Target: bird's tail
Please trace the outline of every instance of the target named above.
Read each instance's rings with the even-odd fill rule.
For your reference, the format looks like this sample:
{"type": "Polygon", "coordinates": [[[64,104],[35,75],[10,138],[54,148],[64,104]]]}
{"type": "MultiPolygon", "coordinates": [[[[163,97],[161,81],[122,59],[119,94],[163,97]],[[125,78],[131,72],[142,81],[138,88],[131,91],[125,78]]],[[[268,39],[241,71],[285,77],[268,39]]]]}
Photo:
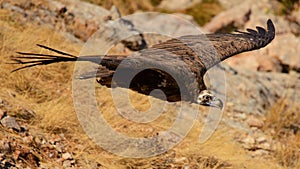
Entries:
{"type": "Polygon", "coordinates": [[[50,54],[40,54],[28,52],[16,52],[20,55],[10,58],[13,62],[10,64],[14,64],[25,65],[23,66],[13,70],[12,72],[14,72],[27,68],[42,65],[46,65],[54,63],[63,62],[87,61],[88,61],[103,65],[105,67],[110,70],[114,70],[119,64],[126,56],[120,55],[104,55],[86,56],[78,57],[74,55],[51,48],[43,45],[37,44],[37,46],[42,47],[40,48],[46,49],[55,53],[54,55],[50,54]]]}
{"type": "Polygon", "coordinates": [[[57,53],[55,55],[47,54],[41,54],[26,52],[16,52],[20,55],[18,56],[14,56],[10,59],[13,61],[11,64],[17,64],[26,65],[13,70],[12,72],[19,71],[19,70],[35,66],[42,65],[46,65],[59,62],[63,62],[74,61],[78,60],[78,57],[61,51],[42,45],[38,44],[36,45],[40,47],[46,49],[55,53],[57,53]]]}

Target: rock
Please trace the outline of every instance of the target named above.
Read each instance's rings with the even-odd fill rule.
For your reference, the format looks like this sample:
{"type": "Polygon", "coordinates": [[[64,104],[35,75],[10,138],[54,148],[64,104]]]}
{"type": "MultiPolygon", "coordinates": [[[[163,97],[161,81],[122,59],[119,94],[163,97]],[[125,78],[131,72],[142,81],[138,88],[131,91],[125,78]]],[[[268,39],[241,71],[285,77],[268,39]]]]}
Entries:
{"type": "Polygon", "coordinates": [[[244,120],[248,117],[247,116],[245,113],[236,113],[235,112],[234,117],[239,119],[244,120]]]}
{"type": "Polygon", "coordinates": [[[292,70],[300,72],[300,59],[296,56],[300,49],[299,44],[300,38],[298,37],[300,28],[298,20],[299,10],[294,11],[289,18],[289,20],[283,17],[275,15],[270,13],[266,14],[266,11],[275,11],[271,2],[261,1],[242,1],[236,0],[231,2],[225,0],[221,0],[220,3],[224,6],[228,6],[228,9],[213,18],[204,28],[212,32],[220,31],[222,28],[231,27],[235,28],[236,27],[253,28],[258,25],[265,25],[266,20],[270,18],[273,20],[276,28],[276,36],[272,43],[262,50],[254,51],[250,53],[244,53],[229,59],[225,62],[232,66],[237,67],[268,72],[288,72],[292,70]],[[251,9],[251,14],[246,12],[251,9]],[[282,44],[284,44],[285,48],[282,48],[282,44]]]}
{"type": "Polygon", "coordinates": [[[66,168],[72,167],[75,163],[75,161],[73,160],[67,160],[63,161],[63,167],[66,168]]]}
{"type": "Polygon", "coordinates": [[[164,0],[160,3],[159,8],[168,10],[173,11],[177,11],[186,9],[196,4],[196,3],[200,3],[202,1],[200,0],[164,0]]]}
{"type": "MultiPolygon", "coordinates": [[[[46,162],[45,164],[41,162],[39,164],[39,168],[44,169],[49,169],[49,166],[48,168],[46,162]]],[[[54,169],[58,169],[56,166],[54,169]]]]}
{"type": "Polygon", "coordinates": [[[266,155],[270,154],[269,153],[269,151],[261,149],[259,149],[255,151],[252,153],[253,158],[254,157],[256,157],[266,155]]]}
{"type": "Polygon", "coordinates": [[[229,9],[229,10],[235,7],[236,6],[238,5],[236,4],[241,4],[245,2],[245,1],[252,2],[254,1],[252,0],[218,0],[222,6],[223,7],[227,10],[229,9]]]}
{"type": "Polygon", "coordinates": [[[138,13],[130,16],[130,19],[136,27],[136,29],[140,30],[145,33],[144,36],[147,42],[148,46],[151,46],[160,42],[167,40],[171,38],[178,37],[185,35],[194,34],[202,34],[203,32],[196,26],[195,22],[189,15],[179,14],[170,15],[166,14],[154,13],[138,13]]]}
{"type": "Polygon", "coordinates": [[[0,120],[4,118],[6,115],[7,117],[7,112],[1,109],[0,110],[0,120]]]}
{"type": "Polygon", "coordinates": [[[55,147],[57,151],[61,153],[65,150],[65,146],[61,144],[56,144],[55,147]]]}
{"type": "MultiPolygon", "coordinates": [[[[294,65],[299,65],[298,58],[299,57],[295,57],[293,52],[285,53],[283,55],[282,51],[286,52],[289,51],[297,51],[299,48],[299,42],[293,38],[290,38],[291,40],[287,46],[291,46],[291,50],[281,49],[283,48],[276,45],[277,44],[282,44],[282,40],[277,38],[280,38],[282,33],[287,33],[292,31],[285,25],[290,25],[288,21],[280,17],[273,15],[266,15],[264,11],[273,10],[271,5],[269,3],[265,3],[261,1],[255,1],[255,4],[251,1],[242,1],[237,3],[233,0],[231,7],[216,16],[208,23],[204,27],[204,29],[213,32],[223,31],[227,32],[233,29],[241,27],[248,28],[253,28],[258,25],[264,26],[267,19],[270,18],[272,19],[275,25],[277,34],[276,37],[270,45],[269,45],[263,50],[254,51],[250,53],[243,53],[236,56],[225,61],[228,65],[235,67],[239,67],[243,69],[247,69],[263,71],[268,72],[272,71],[275,72],[284,72],[287,66],[288,69],[299,70],[299,66],[294,65]],[[289,62],[286,67],[286,63],[281,61],[287,61],[292,62],[295,64],[291,66],[289,62]]],[[[223,4],[230,3],[227,1],[219,1],[223,4]]]]}
{"type": "Polygon", "coordinates": [[[226,10],[223,12],[222,12],[216,16],[208,23],[203,27],[206,30],[210,32],[222,32],[222,29],[225,29],[225,32],[228,32],[227,28],[229,31],[234,28],[238,28],[243,26],[249,19],[251,12],[251,6],[249,2],[250,1],[244,1],[244,2],[230,9],[226,10]]]}
{"type": "Polygon", "coordinates": [[[63,167],[66,168],[71,167],[72,166],[71,161],[67,160],[63,162],[63,167]]]}
{"type": "Polygon", "coordinates": [[[33,136],[31,135],[27,136],[22,138],[22,139],[24,143],[29,144],[33,142],[33,136]]]}
{"type": "Polygon", "coordinates": [[[277,59],[280,64],[281,64],[282,68],[282,72],[286,72],[286,73],[292,70],[299,72],[300,72],[300,59],[299,55],[300,51],[300,38],[291,33],[287,33],[289,34],[284,34],[276,37],[275,41],[271,43],[269,47],[268,46],[269,55],[277,59]],[[282,44],[284,44],[284,48],[283,49],[282,44]]]}
{"type": "Polygon", "coordinates": [[[71,154],[67,152],[68,153],[64,153],[63,152],[62,157],[64,160],[68,160],[73,159],[72,155],[71,154]]]}
{"type": "Polygon", "coordinates": [[[17,131],[21,131],[21,127],[19,125],[16,121],[14,117],[8,116],[7,116],[0,120],[1,123],[4,127],[13,129],[17,131]]]}
{"type": "Polygon", "coordinates": [[[12,150],[9,140],[4,139],[4,141],[3,139],[0,143],[0,147],[1,153],[5,153],[3,154],[7,153],[11,153],[12,151],[12,150]]]}
{"type": "Polygon", "coordinates": [[[242,142],[248,145],[254,145],[255,143],[255,139],[253,137],[249,136],[248,136],[242,140],[242,142]]]}
{"type": "Polygon", "coordinates": [[[300,16],[299,18],[300,14],[300,9],[298,6],[298,10],[293,10],[290,16],[287,16],[287,19],[290,21],[291,25],[291,33],[292,33],[298,37],[300,36],[300,16]]]}
{"type": "Polygon", "coordinates": [[[264,122],[254,117],[251,117],[246,120],[246,121],[250,128],[251,127],[262,128],[264,126],[264,122]]]}
{"type": "Polygon", "coordinates": [[[291,15],[291,16],[295,22],[299,24],[300,26],[300,16],[299,18],[300,14],[300,8],[297,9],[299,10],[294,10],[291,15]]]}
{"type": "Polygon", "coordinates": [[[188,159],[185,157],[177,157],[179,158],[175,158],[174,161],[175,163],[186,162],[184,163],[188,162],[188,159]]]}
{"type": "Polygon", "coordinates": [[[263,136],[259,136],[261,137],[256,138],[256,142],[259,144],[261,144],[267,142],[267,139],[263,136]]]}
{"type": "Polygon", "coordinates": [[[265,25],[267,19],[271,19],[274,23],[276,30],[276,36],[278,36],[278,35],[291,32],[290,24],[287,20],[282,17],[272,14],[270,14],[266,15],[265,11],[273,11],[272,6],[268,3],[264,3],[261,1],[256,2],[258,3],[252,3],[253,5],[251,9],[252,12],[251,13],[250,20],[243,26],[246,28],[250,27],[255,28],[255,26],[260,25],[265,25]]]}
{"type": "Polygon", "coordinates": [[[264,51],[252,51],[254,52],[240,54],[237,56],[233,58],[227,60],[224,62],[231,66],[237,68],[250,69],[248,70],[267,72],[282,72],[283,70],[283,68],[279,61],[275,57],[271,56],[264,51]]]}
{"type": "MultiPolygon", "coordinates": [[[[283,97],[281,94],[287,92],[289,97],[285,98],[294,102],[300,102],[300,96],[294,92],[300,90],[300,85],[297,81],[300,77],[300,75],[296,73],[292,75],[293,74],[286,74],[271,72],[266,73],[262,72],[251,71],[244,69],[240,68],[236,68],[237,72],[236,74],[226,73],[226,91],[227,101],[233,104],[225,108],[225,112],[238,112],[248,114],[255,114],[259,115],[266,114],[271,106],[274,106],[278,98],[283,97]],[[238,88],[241,84],[245,84],[245,87],[238,88]]],[[[260,120],[254,120],[250,119],[247,123],[248,125],[253,126],[260,128],[263,126],[263,122],[260,120]]],[[[211,89],[218,90],[213,88],[211,89]]]]}
{"type": "Polygon", "coordinates": [[[261,144],[260,143],[259,147],[264,150],[271,150],[271,145],[269,143],[265,142],[261,144]]]}
{"type": "Polygon", "coordinates": [[[46,144],[46,142],[45,138],[44,138],[41,136],[34,136],[33,138],[33,142],[38,145],[41,146],[45,144],[46,144]]]}

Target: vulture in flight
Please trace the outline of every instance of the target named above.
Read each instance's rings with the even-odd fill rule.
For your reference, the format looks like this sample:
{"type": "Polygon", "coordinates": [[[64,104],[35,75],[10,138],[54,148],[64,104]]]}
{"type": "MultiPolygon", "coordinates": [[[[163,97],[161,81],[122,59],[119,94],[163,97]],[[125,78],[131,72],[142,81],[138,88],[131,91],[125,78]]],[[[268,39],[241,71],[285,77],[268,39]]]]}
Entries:
{"type": "Polygon", "coordinates": [[[55,55],[18,52],[19,56],[12,57],[13,63],[25,65],[13,71],[15,71],[34,66],[51,64],[58,62],[68,62],[83,61],[98,62],[101,57],[99,67],[96,71],[85,74],[81,76],[82,79],[89,78],[96,78],[97,82],[101,84],[110,87],[115,84],[120,87],[124,87],[149,96],[153,90],[160,89],[164,93],[153,94],[154,97],[163,98],[171,102],[183,100],[195,103],[202,105],[216,107],[222,110],[223,106],[222,101],[214,96],[207,88],[204,82],[203,77],[207,70],[224,60],[230,57],[243,52],[259,49],[269,44],[275,38],[275,28],[270,18],[267,22],[267,29],[257,26],[256,30],[250,29],[246,29],[246,31],[237,31],[233,33],[221,33],[197,35],[187,35],[165,41],[152,46],[152,47],[136,52],[128,56],[122,55],[76,56],[42,45],[37,46],[52,51],[55,55]],[[121,72],[118,79],[113,77],[118,71],[121,72]],[[133,77],[129,83],[127,77],[133,77]]]}

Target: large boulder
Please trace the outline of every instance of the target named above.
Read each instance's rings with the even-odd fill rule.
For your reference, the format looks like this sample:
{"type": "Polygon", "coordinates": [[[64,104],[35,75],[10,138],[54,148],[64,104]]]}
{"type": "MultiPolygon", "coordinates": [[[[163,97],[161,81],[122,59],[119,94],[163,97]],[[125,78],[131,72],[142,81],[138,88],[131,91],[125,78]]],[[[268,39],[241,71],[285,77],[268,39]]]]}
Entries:
{"type": "Polygon", "coordinates": [[[159,8],[168,10],[173,11],[183,10],[188,8],[192,6],[197,3],[199,3],[202,1],[200,0],[164,0],[159,4],[159,8]]]}

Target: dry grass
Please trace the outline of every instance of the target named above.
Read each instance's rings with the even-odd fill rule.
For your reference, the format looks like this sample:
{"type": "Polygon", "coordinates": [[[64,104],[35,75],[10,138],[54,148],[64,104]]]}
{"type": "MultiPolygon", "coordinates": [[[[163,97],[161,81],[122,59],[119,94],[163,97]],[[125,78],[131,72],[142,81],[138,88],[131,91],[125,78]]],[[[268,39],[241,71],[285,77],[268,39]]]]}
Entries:
{"type": "Polygon", "coordinates": [[[222,7],[218,1],[216,0],[205,0],[195,5],[194,6],[187,9],[183,12],[194,17],[195,21],[200,25],[202,26],[206,24],[208,22],[215,16],[221,12],[223,11],[222,7]]]}
{"type": "MultiPolygon", "coordinates": [[[[0,11],[1,16],[0,43],[1,50],[0,69],[1,74],[0,78],[1,82],[0,97],[11,104],[11,108],[7,113],[18,112],[19,107],[24,107],[29,109],[33,109],[36,113],[36,117],[31,121],[29,129],[49,136],[62,133],[68,138],[68,150],[73,153],[77,163],[84,168],[98,168],[101,166],[105,168],[165,168],[189,166],[195,168],[277,168],[273,161],[254,159],[250,158],[245,151],[232,140],[232,134],[228,128],[222,126],[205,144],[198,144],[198,138],[203,124],[197,121],[185,139],[174,148],[163,154],[151,158],[139,159],[123,158],[112,154],[105,151],[94,143],[84,132],[79,123],[74,110],[71,94],[71,87],[73,68],[72,64],[65,63],[32,68],[14,73],[10,73],[17,65],[5,64],[10,57],[16,55],[15,51],[48,52],[39,49],[35,46],[36,42],[76,54],[80,49],[80,45],[66,40],[63,36],[44,27],[38,27],[30,24],[20,25],[7,17],[7,10],[0,11]]],[[[123,119],[119,116],[113,116],[116,111],[110,95],[110,90],[105,87],[99,87],[98,91],[102,96],[98,98],[102,103],[100,107],[105,117],[116,130],[132,136],[143,136],[150,127],[155,129],[146,133],[150,135],[165,129],[171,124],[174,118],[174,108],[171,106],[163,116],[159,118],[154,122],[147,125],[141,124],[135,124],[123,119]],[[129,127],[124,129],[124,125],[129,127]]],[[[132,96],[134,105],[141,110],[147,110],[149,106],[148,98],[135,93],[132,96]]],[[[52,168],[58,165],[56,161],[42,161],[52,168]]],[[[4,130],[1,131],[0,137],[11,134],[4,130]]]]}
{"type": "Polygon", "coordinates": [[[298,107],[297,109],[297,103],[295,103],[286,97],[283,97],[277,101],[271,109],[266,117],[265,130],[271,134],[274,140],[277,144],[276,145],[274,155],[277,161],[283,166],[287,168],[300,168],[300,131],[299,133],[300,125],[300,112],[298,107]]]}
{"type": "Polygon", "coordinates": [[[277,14],[282,15],[288,15],[292,13],[293,11],[298,9],[300,5],[300,1],[298,0],[277,0],[279,3],[280,4],[279,9],[280,10],[276,11],[277,14]]]}

